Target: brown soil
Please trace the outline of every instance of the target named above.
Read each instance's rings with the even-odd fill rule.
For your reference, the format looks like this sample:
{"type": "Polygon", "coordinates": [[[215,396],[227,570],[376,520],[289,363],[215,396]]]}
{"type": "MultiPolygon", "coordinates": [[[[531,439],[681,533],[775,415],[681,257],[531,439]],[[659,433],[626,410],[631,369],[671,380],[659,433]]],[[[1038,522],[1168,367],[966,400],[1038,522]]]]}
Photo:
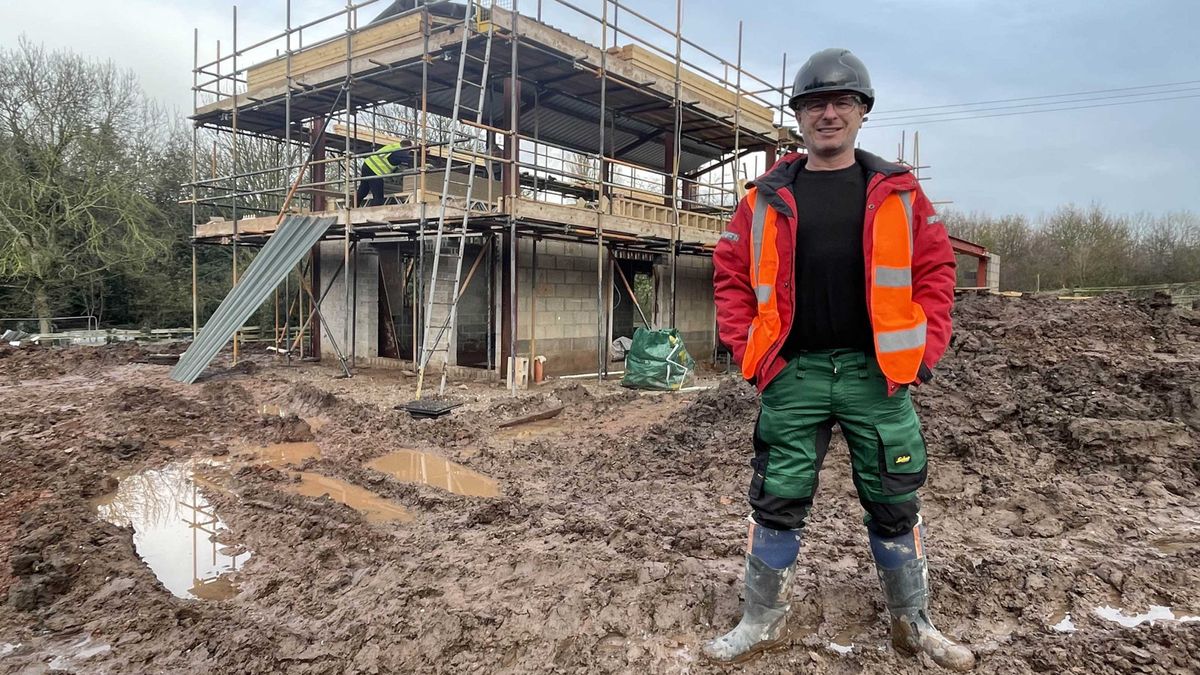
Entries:
{"type": "MultiPolygon", "coordinates": [[[[214,366],[200,385],[170,382],[166,366],[138,362],[146,350],[134,348],[0,349],[0,599],[0,674],[63,671],[96,673],[721,672],[699,658],[699,642],[737,623],[754,392],[734,377],[702,376],[711,389],[680,394],[638,394],[610,383],[552,382],[514,399],[496,385],[453,386],[448,393],[465,404],[440,420],[415,420],[392,407],[412,398],[412,378],[378,369],[341,381],[329,366],[284,367],[260,356],[256,368],[214,366]],[[99,521],[90,503],[123,476],[191,456],[236,456],[240,447],[315,438],[323,455],[297,467],[369,489],[405,507],[413,520],[377,523],[332,500],[292,494],[290,470],[246,465],[217,473],[208,497],[233,533],[220,536],[252,551],[232,599],[204,601],[173,597],[137,556],[131,530],[99,521]],[[366,469],[366,461],[401,448],[429,451],[498,481],[499,498],[466,497],[366,469]],[[501,421],[561,404],[567,408],[551,420],[499,431],[501,421]]],[[[1095,609],[1110,606],[1134,615],[1163,604],[1180,616],[1200,611],[1200,316],[1159,303],[1115,297],[1085,302],[970,296],[959,299],[956,337],[932,384],[915,392],[932,454],[931,482],[923,491],[934,594],[933,613],[943,630],[979,649],[979,673],[1200,673],[1200,622],[1150,622],[1130,629],[1099,617],[1095,609]],[[1076,632],[1051,629],[1068,612],[1076,632]]],[[[922,673],[935,667],[892,652],[843,445],[830,451],[793,596],[793,640],[740,670],[750,673],[922,673]],[[836,653],[829,644],[855,645],[849,654],[836,653]]]]}

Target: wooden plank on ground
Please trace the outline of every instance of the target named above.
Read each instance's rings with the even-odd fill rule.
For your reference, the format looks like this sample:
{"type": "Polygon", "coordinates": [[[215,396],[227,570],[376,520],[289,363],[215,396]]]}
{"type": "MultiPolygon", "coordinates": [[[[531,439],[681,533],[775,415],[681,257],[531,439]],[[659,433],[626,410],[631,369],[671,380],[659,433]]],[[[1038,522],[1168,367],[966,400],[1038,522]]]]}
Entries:
{"type": "Polygon", "coordinates": [[[559,406],[515,418],[510,419],[499,424],[498,428],[506,428],[520,425],[528,423],[552,418],[558,415],[563,411],[564,406],[559,406]]]}

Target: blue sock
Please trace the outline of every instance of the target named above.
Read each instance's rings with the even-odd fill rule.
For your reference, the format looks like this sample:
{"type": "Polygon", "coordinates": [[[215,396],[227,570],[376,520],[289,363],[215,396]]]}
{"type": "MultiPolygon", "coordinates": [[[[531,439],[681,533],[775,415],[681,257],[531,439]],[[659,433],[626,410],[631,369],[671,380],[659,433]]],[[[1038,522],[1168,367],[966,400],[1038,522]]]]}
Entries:
{"type": "Polygon", "coordinates": [[[757,523],[752,520],[749,533],[750,545],[750,553],[761,560],[773,569],[784,569],[790,565],[796,560],[800,546],[802,533],[801,529],[781,530],[773,529],[757,523]]]}
{"type": "Polygon", "coordinates": [[[924,527],[919,521],[918,525],[908,532],[897,537],[886,538],[868,529],[869,538],[873,557],[879,566],[885,569],[898,569],[908,562],[924,557],[922,540],[924,527]]]}

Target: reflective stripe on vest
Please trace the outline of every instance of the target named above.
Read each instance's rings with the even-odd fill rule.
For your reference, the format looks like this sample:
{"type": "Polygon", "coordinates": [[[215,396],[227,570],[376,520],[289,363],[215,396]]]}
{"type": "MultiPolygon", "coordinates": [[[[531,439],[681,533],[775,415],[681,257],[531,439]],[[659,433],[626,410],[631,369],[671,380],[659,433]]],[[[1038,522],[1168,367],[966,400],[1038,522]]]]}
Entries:
{"type": "Polygon", "coordinates": [[[389,161],[388,157],[392,152],[407,148],[404,144],[396,143],[386,145],[381,148],[374,154],[366,158],[365,163],[368,168],[376,175],[386,175],[394,172],[395,166],[389,161]]]}
{"type": "Polygon", "coordinates": [[[922,306],[912,301],[912,260],[913,254],[912,191],[901,191],[886,197],[875,215],[873,231],[871,281],[869,295],[869,308],[875,340],[876,354],[881,370],[893,382],[905,384],[916,380],[924,353],[926,338],[926,319],[922,306]]]}
{"type": "Polygon", "coordinates": [[[779,255],[777,243],[777,212],[770,208],[765,197],[760,197],[757,188],[751,188],[745,197],[753,206],[750,248],[751,252],[750,279],[757,303],[757,312],[748,330],[746,350],[741,363],[743,376],[747,379],[753,377],[761,361],[780,336],[781,325],[774,285],[779,271],[779,255]]]}

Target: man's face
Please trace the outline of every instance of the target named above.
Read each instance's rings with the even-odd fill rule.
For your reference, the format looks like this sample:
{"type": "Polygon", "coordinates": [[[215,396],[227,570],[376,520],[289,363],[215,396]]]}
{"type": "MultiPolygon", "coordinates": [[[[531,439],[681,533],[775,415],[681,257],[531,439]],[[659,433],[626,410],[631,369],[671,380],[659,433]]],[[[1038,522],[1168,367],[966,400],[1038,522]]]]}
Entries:
{"type": "Polygon", "coordinates": [[[798,102],[795,112],[806,145],[810,153],[823,156],[832,156],[848,150],[852,150],[866,111],[866,106],[856,94],[845,92],[838,92],[807,97],[798,102]]]}

